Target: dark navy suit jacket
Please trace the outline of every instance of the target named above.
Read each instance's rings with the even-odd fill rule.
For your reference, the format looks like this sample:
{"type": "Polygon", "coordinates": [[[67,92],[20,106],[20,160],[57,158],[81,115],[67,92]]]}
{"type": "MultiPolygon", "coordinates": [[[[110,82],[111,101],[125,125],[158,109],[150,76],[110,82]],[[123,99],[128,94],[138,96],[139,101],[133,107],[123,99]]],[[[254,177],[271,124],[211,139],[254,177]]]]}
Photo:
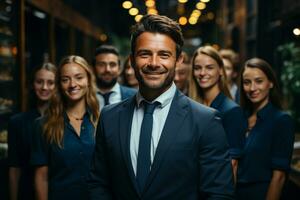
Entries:
{"type": "Polygon", "coordinates": [[[230,150],[229,151],[230,154],[233,159],[237,159],[241,157],[243,152],[243,150],[245,143],[245,135],[247,128],[247,119],[240,106],[220,92],[214,100],[210,106],[220,112],[225,132],[226,132],[230,150]]]}
{"type": "Polygon", "coordinates": [[[135,89],[120,85],[121,95],[122,100],[124,100],[133,96],[136,94],[136,90],[135,89]]]}
{"type": "Polygon", "coordinates": [[[131,162],[130,153],[130,136],[133,113],[136,103],[135,96],[123,102],[105,107],[102,112],[98,126],[96,136],[96,147],[88,181],[90,193],[90,199],[94,200],[98,199],[105,200],[109,199],[124,200],[135,200],[139,199],[148,200],[178,200],[221,199],[232,199],[234,191],[231,167],[228,150],[228,146],[221,120],[217,115],[217,111],[199,104],[184,96],[181,92],[177,91],[172,102],[168,115],[156,152],[149,176],[147,180],[145,189],[141,192],[138,190],[131,162]]]}

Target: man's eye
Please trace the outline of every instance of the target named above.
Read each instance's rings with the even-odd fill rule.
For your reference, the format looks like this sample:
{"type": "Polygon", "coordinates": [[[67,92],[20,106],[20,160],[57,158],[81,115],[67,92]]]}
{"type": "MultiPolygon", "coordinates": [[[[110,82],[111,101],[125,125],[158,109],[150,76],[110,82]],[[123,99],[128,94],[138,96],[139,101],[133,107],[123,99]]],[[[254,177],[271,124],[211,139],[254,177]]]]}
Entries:
{"type": "Polygon", "coordinates": [[[149,57],[147,56],[150,54],[147,53],[141,53],[139,56],[143,58],[149,57]]]}
{"type": "Polygon", "coordinates": [[[62,82],[64,83],[68,81],[68,79],[66,78],[62,78],[61,81],[62,82]]]}
{"type": "Polygon", "coordinates": [[[164,59],[166,59],[170,57],[170,55],[168,54],[162,54],[160,57],[164,59]]]}
{"type": "Polygon", "coordinates": [[[117,65],[118,64],[114,62],[110,62],[109,65],[111,67],[116,67],[117,65]]]}
{"type": "Polygon", "coordinates": [[[96,64],[97,66],[102,67],[106,66],[106,63],[100,62],[96,64]]]}

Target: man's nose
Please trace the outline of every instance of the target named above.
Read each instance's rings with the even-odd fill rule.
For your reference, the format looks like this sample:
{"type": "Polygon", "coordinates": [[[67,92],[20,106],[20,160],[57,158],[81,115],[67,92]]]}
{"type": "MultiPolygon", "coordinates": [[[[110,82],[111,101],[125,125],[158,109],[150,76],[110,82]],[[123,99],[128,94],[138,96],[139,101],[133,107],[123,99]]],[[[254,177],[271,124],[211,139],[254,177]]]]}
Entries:
{"type": "Polygon", "coordinates": [[[151,58],[150,63],[149,64],[153,67],[157,66],[159,62],[158,61],[158,56],[157,55],[153,55],[151,58]]]}

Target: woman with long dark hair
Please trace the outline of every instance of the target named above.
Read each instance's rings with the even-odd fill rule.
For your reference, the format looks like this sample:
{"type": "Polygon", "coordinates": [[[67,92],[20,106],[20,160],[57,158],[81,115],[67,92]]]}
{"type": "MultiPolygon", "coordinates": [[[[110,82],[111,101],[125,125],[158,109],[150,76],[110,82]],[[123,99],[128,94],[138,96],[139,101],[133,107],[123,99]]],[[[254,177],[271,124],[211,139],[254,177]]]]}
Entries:
{"type": "Polygon", "coordinates": [[[241,107],[246,111],[248,119],[248,130],[245,136],[246,142],[244,150],[244,154],[240,162],[238,170],[237,193],[237,199],[246,200],[260,200],[271,199],[273,200],[280,199],[281,192],[285,181],[287,177],[287,172],[289,171],[294,139],[294,130],[291,118],[288,114],[282,111],[279,92],[279,87],[274,73],[270,65],[264,60],[257,58],[252,58],[246,62],[240,74],[241,94],[241,107]]]}
{"type": "Polygon", "coordinates": [[[99,106],[96,97],[96,87],[95,78],[92,70],[83,57],[73,55],[64,58],[60,63],[57,74],[57,91],[53,97],[47,114],[37,125],[34,140],[34,146],[31,161],[35,168],[35,186],[38,200],[44,199],[63,200],[67,199],[80,200],[86,199],[88,195],[85,180],[89,171],[89,166],[95,143],[95,130],[99,116],[99,106]]]}

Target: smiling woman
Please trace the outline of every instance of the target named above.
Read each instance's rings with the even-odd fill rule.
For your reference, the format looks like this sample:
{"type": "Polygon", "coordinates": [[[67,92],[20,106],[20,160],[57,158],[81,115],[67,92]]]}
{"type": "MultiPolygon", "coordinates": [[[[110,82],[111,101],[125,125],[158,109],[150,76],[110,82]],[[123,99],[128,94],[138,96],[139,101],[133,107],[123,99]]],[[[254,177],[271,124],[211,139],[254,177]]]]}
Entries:
{"type": "Polygon", "coordinates": [[[31,95],[32,96],[31,103],[31,108],[29,111],[17,114],[10,119],[8,131],[8,154],[10,195],[11,199],[34,199],[33,169],[30,164],[29,161],[31,155],[32,141],[32,137],[34,126],[34,121],[41,116],[43,116],[49,104],[49,102],[55,90],[55,79],[56,67],[50,63],[45,63],[35,68],[32,79],[31,87],[33,91],[31,95]]]}
{"type": "Polygon", "coordinates": [[[218,51],[211,46],[204,46],[197,49],[194,54],[192,61],[192,65],[193,67],[190,80],[189,95],[190,97],[199,102],[218,110],[221,114],[223,124],[227,137],[228,142],[230,149],[229,153],[230,153],[234,175],[236,179],[238,161],[241,157],[245,139],[244,135],[246,131],[246,120],[241,109],[232,99],[228,88],[224,64],[218,51]]]}
{"type": "Polygon", "coordinates": [[[240,161],[238,173],[237,190],[237,199],[249,200],[252,199],[260,200],[265,199],[280,199],[281,193],[290,168],[291,158],[293,150],[294,136],[294,128],[290,116],[281,110],[281,105],[279,93],[279,87],[274,73],[270,65],[264,60],[257,58],[252,58],[246,62],[241,71],[240,77],[241,91],[241,105],[247,114],[248,120],[248,130],[246,136],[246,141],[244,150],[244,154],[240,161]]]}
{"type": "Polygon", "coordinates": [[[31,163],[36,167],[35,172],[35,183],[37,195],[37,199],[42,199],[46,197],[57,200],[64,199],[73,199],[77,200],[86,199],[87,193],[85,179],[88,173],[91,158],[95,143],[94,134],[99,115],[98,102],[96,98],[96,85],[93,73],[87,62],[81,56],[68,56],[62,60],[59,66],[57,74],[57,89],[49,108],[48,115],[37,121],[33,140],[34,142],[31,163]]]}

